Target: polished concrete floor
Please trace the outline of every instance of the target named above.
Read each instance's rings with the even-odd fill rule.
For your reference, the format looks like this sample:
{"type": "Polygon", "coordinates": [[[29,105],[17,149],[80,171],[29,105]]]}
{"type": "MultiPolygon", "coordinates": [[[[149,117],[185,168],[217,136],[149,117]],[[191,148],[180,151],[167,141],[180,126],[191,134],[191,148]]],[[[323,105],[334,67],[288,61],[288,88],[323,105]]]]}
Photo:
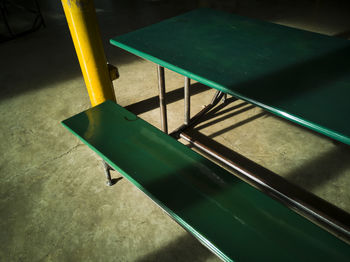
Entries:
{"type": "MultiPolygon", "coordinates": [[[[101,163],[95,154],[69,133],[60,125],[60,121],[86,109],[90,106],[79,66],[59,1],[42,1],[42,7],[47,24],[46,28],[21,38],[0,44],[0,196],[0,261],[215,261],[219,260],[174,222],[146,197],[127,181],[121,178],[113,187],[106,187],[101,163]]],[[[198,6],[207,6],[326,34],[345,37],[350,37],[349,5],[344,1],[252,1],[105,1],[97,2],[97,12],[108,61],[119,67],[120,78],[114,82],[117,101],[159,128],[159,112],[157,108],[157,85],[155,65],[109,45],[109,38],[184,12],[198,6]]],[[[339,144],[263,112],[239,101],[231,104],[222,112],[195,129],[239,153],[347,211],[350,212],[350,148],[339,144]]],[[[183,77],[166,70],[170,130],[181,124],[183,77]]],[[[194,83],[192,91],[192,115],[209,101],[214,91],[194,83]]],[[[117,178],[121,176],[114,172],[112,177],[117,178]]]]}

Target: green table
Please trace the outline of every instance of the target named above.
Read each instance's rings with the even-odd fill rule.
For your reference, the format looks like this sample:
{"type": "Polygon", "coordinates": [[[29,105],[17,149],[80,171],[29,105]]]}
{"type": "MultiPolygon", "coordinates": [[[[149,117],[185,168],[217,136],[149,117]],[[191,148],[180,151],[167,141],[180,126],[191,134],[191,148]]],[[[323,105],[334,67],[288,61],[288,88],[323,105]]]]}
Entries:
{"type": "Polygon", "coordinates": [[[277,115],[328,136],[344,143],[350,144],[350,125],[347,121],[350,111],[350,104],[347,100],[350,96],[350,43],[345,40],[283,26],[208,9],[199,9],[139,30],[111,39],[111,43],[132,53],[216,89],[251,103],[277,115]]]}
{"type": "MultiPolygon", "coordinates": [[[[244,182],[114,103],[108,101],[62,122],[64,125],[100,156],[112,168],[118,171],[153,200],[175,220],[221,258],[228,261],[349,261],[350,250],[348,245],[287,208],[285,204],[302,213],[303,203],[289,198],[288,194],[261,182],[259,187],[263,193],[244,182]],[[262,193],[270,194],[271,198],[262,193]],[[283,205],[274,199],[279,199],[283,205]]],[[[350,145],[350,127],[345,120],[350,112],[347,98],[350,94],[350,76],[347,72],[347,63],[350,57],[350,47],[347,41],[264,22],[206,9],[200,9],[112,39],[111,43],[158,64],[161,108],[163,112],[163,125],[166,121],[164,94],[164,66],[185,76],[185,104],[189,110],[189,80],[194,79],[219,91],[249,102],[273,113],[350,145]]],[[[338,215],[334,225],[329,215],[309,209],[308,217],[325,227],[329,226],[345,238],[349,239],[349,215],[324,202],[322,210],[338,215]]],[[[236,168],[246,180],[251,177],[247,170],[236,168]]],[[[217,93],[213,101],[218,101],[222,94],[217,93]]],[[[187,109],[185,123],[189,117],[187,109]]],[[[111,183],[109,172],[106,176],[111,183]]]]}

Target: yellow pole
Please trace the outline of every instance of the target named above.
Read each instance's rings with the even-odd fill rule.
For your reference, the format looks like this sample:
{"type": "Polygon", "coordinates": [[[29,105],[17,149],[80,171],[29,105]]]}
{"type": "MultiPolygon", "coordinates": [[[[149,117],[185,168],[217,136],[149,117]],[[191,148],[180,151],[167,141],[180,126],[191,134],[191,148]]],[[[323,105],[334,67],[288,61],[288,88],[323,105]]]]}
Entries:
{"type": "Polygon", "coordinates": [[[62,3],[73,41],[83,75],[92,106],[97,105],[107,100],[111,100],[115,101],[115,96],[113,86],[108,67],[97,22],[97,19],[93,0],[62,0],[62,3]]]}

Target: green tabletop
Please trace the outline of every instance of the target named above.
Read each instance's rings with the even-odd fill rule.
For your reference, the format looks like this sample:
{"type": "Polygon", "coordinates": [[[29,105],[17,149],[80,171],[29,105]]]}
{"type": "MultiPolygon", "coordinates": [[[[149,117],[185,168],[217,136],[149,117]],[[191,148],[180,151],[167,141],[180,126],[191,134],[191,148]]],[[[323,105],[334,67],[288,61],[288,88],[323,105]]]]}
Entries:
{"type": "Polygon", "coordinates": [[[223,91],[236,97],[247,101],[277,115],[307,127],[344,143],[350,144],[350,125],[347,120],[350,113],[350,44],[347,40],[340,39],[226,13],[207,9],[199,9],[139,30],[111,39],[111,43],[130,52],[211,87],[223,91]]]}

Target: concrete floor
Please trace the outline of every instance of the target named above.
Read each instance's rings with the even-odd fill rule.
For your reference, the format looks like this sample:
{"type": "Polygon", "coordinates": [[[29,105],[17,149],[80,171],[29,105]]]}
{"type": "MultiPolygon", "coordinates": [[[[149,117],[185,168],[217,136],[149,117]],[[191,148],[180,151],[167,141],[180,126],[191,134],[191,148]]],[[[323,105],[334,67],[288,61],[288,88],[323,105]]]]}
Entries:
{"type": "MultiPolygon", "coordinates": [[[[125,179],[120,180],[114,187],[105,187],[102,165],[93,152],[83,145],[60,125],[60,121],[88,108],[89,102],[79,66],[60,4],[55,1],[42,1],[42,7],[47,24],[46,28],[21,38],[0,45],[0,109],[1,115],[0,142],[0,261],[218,261],[217,257],[213,255],[187,233],[125,179]]],[[[159,126],[159,113],[156,107],[157,88],[155,66],[151,63],[108,45],[109,38],[187,11],[199,5],[206,5],[245,15],[322,33],[349,37],[350,27],[349,6],[343,1],[160,1],[98,1],[97,11],[108,61],[118,66],[121,77],[114,84],[118,101],[121,105],[126,106],[154,125],[159,126]]],[[[286,122],[249,105],[243,105],[238,101],[229,106],[226,111],[196,128],[200,132],[219,142],[345,210],[350,212],[350,148],[333,142],[328,139],[286,122]]],[[[167,89],[171,102],[168,107],[171,130],[182,122],[182,100],[178,95],[183,85],[183,77],[166,70],[167,89]]],[[[198,93],[193,89],[193,114],[210,100],[213,91],[197,85],[198,93]]],[[[115,178],[120,176],[116,173],[112,173],[115,178]]]]}

